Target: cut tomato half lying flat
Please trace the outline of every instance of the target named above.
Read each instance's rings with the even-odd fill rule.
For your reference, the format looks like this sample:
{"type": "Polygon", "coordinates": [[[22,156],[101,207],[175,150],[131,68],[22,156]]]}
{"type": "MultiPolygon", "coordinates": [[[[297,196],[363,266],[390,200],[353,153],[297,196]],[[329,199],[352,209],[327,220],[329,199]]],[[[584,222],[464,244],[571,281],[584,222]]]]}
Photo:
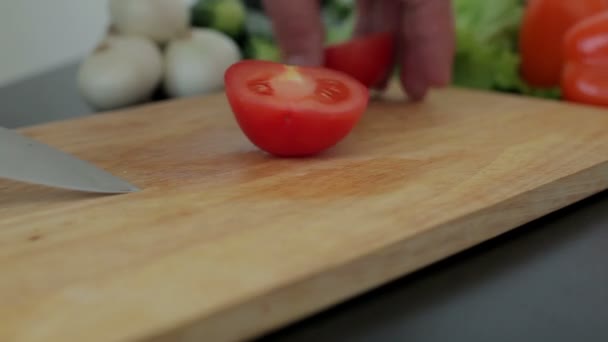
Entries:
{"type": "Polygon", "coordinates": [[[328,46],[324,49],[325,66],[332,69],[344,72],[355,78],[368,87],[373,87],[378,85],[390,72],[392,68],[395,51],[395,40],[392,32],[381,32],[355,38],[345,42],[328,46]]]}
{"type": "Polygon", "coordinates": [[[232,110],[241,129],[251,142],[261,149],[273,155],[286,157],[314,155],[335,145],[348,135],[357,123],[367,107],[369,99],[369,90],[355,79],[343,73],[325,68],[292,66],[274,62],[254,60],[243,60],[232,65],[225,73],[225,92],[232,110]]]}

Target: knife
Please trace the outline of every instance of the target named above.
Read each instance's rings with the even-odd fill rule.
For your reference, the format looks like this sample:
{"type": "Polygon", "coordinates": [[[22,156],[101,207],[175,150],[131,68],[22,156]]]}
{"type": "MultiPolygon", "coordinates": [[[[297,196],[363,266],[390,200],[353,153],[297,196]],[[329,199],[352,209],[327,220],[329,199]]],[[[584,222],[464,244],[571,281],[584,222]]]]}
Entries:
{"type": "Polygon", "coordinates": [[[139,191],[137,187],[87,162],[37,141],[24,136],[11,129],[0,127],[0,178],[4,178],[19,181],[59,188],[86,192],[109,193],[125,193],[139,191]]]}

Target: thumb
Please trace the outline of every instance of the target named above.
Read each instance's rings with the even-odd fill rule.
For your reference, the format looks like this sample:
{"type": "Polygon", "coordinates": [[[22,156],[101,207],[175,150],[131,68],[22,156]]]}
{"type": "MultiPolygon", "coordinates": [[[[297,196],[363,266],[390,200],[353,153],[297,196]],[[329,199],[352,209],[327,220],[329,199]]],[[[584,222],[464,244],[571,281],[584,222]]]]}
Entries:
{"type": "Polygon", "coordinates": [[[263,4],[266,12],[271,19],[275,35],[277,42],[283,53],[284,60],[289,64],[314,66],[321,65],[323,61],[324,28],[320,13],[319,1],[313,0],[264,0],[263,4]]]}

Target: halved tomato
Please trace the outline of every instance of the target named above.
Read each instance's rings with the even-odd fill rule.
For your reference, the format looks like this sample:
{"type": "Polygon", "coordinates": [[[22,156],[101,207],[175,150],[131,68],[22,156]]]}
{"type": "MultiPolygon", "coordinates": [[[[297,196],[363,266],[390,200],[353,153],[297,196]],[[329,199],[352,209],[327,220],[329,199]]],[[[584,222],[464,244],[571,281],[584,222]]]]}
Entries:
{"type": "Polygon", "coordinates": [[[368,87],[372,87],[376,86],[389,74],[392,69],[395,50],[395,35],[391,32],[381,32],[355,38],[345,42],[327,46],[324,51],[324,63],[325,67],[344,72],[355,78],[368,87]]]}
{"type": "Polygon", "coordinates": [[[354,127],[366,109],[369,99],[369,90],[354,78],[341,72],[321,67],[308,67],[287,65],[275,62],[256,60],[243,60],[230,66],[225,73],[225,93],[239,126],[251,142],[261,149],[273,155],[285,157],[310,156],[332,147],[346,137],[354,127]]]}

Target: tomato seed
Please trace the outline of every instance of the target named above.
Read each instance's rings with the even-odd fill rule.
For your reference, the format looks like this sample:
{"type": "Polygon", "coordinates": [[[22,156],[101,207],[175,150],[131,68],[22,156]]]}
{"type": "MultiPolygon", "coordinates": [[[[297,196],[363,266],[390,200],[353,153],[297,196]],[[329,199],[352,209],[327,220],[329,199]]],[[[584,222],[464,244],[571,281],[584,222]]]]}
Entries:
{"type": "Polygon", "coordinates": [[[317,87],[315,93],[317,94],[320,101],[326,103],[331,103],[340,102],[346,100],[349,94],[348,88],[343,84],[334,80],[325,79],[317,80],[317,87]]]}
{"type": "Polygon", "coordinates": [[[248,86],[250,90],[258,94],[265,95],[273,95],[274,93],[273,89],[272,88],[268,83],[267,81],[259,80],[255,80],[248,83],[248,86]]]}

